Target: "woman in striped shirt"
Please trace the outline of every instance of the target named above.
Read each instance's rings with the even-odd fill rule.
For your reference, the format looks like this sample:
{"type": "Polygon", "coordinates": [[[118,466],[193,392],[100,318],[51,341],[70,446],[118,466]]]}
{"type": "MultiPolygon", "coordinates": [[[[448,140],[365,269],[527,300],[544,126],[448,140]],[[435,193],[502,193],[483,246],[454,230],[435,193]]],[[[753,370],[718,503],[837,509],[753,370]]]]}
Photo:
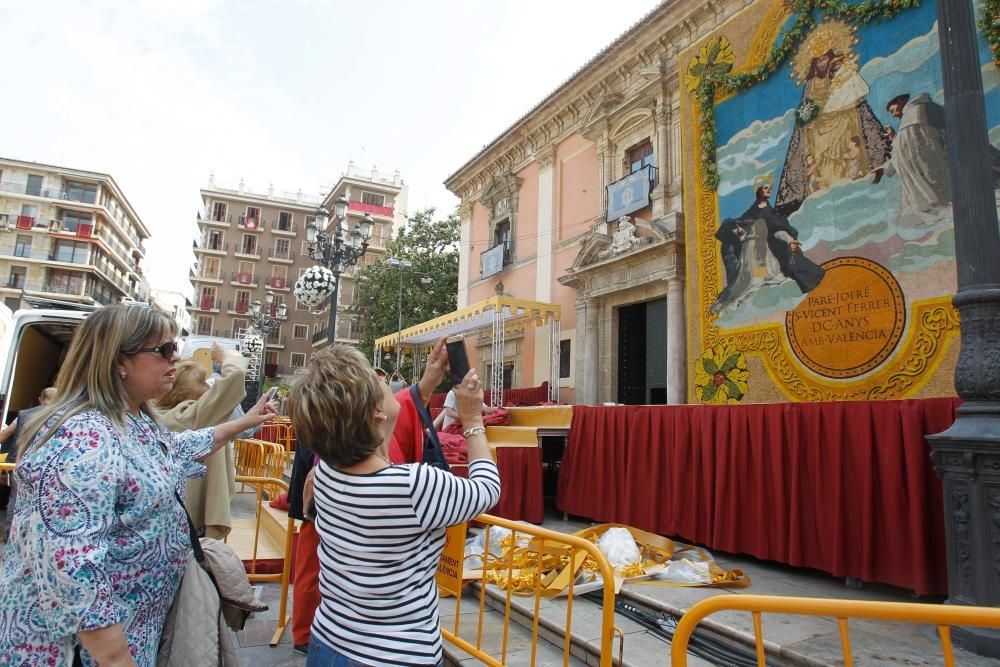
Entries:
{"type": "Polygon", "coordinates": [[[315,526],[320,538],[320,590],[322,599],[311,630],[307,667],[346,664],[379,667],[383,665],[441,665],[442,653],[435,572],[445,542],[445,527],[467,521],[498,503],[500,492],[499,474],[489,452],[481,417],[482,387],[474,368],[457,389],[458,411],[466,431],[470,463],[468,480],[426,465],[392,465],[386,449],[399,411],[399,404],[356,347],[338,345],[315,354],[289,394],[289,412],[299,440],[322,460],[314,471],[315,526]]]}

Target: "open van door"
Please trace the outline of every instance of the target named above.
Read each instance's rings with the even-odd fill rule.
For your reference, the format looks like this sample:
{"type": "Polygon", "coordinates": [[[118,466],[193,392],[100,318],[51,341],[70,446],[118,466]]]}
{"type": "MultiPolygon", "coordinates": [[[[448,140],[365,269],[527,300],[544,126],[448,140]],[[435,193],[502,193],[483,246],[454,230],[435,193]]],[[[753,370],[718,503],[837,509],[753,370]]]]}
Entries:
{"type": "MultiPolygon", "coordinates": [[[[12,338],[14,326],[14,314],[12,310],[4,304],[0,303],[0,372],[5,372],[10,350],[10,343],[12,338]]],[[[1,426],[7,425],[5,419],[0,425],[1,426]]],[[[4,418],[6,415],[6,410],[4,410],[4,418]]]]}
{"type": "MultiPolygon", "coordinates": [[[[2,420],[5,425],[10,420],[10,415],[32,406],[41,390],[54,383],[59,368],[75,331],[89,313],[84,311],[56,309],[29,309],[20,310],[13,314],[12,322],[0,336],[0,358],[3,375],[0,381],[0,400],[2,404],[2,420]]],[[[4,317],[0,311],[0,321],[4,317]]]]}

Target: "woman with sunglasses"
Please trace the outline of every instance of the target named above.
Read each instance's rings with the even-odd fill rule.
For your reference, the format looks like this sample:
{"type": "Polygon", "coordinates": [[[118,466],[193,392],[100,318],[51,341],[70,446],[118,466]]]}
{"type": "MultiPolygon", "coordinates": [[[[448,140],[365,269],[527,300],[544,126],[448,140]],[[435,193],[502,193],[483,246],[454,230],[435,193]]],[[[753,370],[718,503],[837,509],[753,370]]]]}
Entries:
{"type": "Polygon", "coordinates": [[[160,633],[181,579],[190,546],[188,523],[179,498],[186,478],[204,473],[201,462],[241,431],[264,422],[275,413],[274,406],[261,401],[241,419],[210,428],[173,434],[156,422],[149,404],[172,388],[177,360],[176,325],[165,313],[143,305],[111,305],[95,311],[77,330],[57,379],[57,399],[28,423],[16,471],[18,498],[0,579],[0,665],[68,665],[76,656],[82,666],[154,666],[160,633]]]}

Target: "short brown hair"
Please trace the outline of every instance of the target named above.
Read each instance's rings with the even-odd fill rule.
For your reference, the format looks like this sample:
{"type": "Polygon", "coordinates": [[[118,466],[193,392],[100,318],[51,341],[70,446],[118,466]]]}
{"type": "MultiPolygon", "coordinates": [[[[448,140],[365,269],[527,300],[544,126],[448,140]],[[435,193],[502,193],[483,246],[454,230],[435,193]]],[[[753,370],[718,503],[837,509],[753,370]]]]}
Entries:
{"type": "Polygon", "coordinates": [[[203,366],[198,362],[192,359],[188,359],[178,363],[176,367],[174,384],[170,391],[155,402],[156,407],[161,410],[170,410],[185,400],[198,400],[207,390],[204,384],[207,378],[207,374],[203,366]]]}
{"type": "Polygon", "coordinates": [[[343,468],[355,465],[373,454],[382,441],[382,436],[373,417],[375,410],[381,406],[384,395],[381,384],[365,357],[353,346],[339,344],[314,354],[303,371],[299,372],[289,394],[288,403],[289,415],[295,430],[297,440],[331,467],[343,468]]]}

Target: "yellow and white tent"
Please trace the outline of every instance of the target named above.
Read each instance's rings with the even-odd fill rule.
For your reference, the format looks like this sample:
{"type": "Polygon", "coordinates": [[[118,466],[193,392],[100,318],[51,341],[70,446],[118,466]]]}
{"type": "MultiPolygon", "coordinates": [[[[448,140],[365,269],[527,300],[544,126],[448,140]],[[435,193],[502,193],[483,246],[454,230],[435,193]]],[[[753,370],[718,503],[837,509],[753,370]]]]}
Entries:
{"type": "Polygon", "coordinates": [[[384,353],[399,348],[416,356],[425,353],[442,337],[462,337],[491,330],[492,336],[492,373],[490,378],[491,400],[494,406],[502,406],[504,341],[507,334],[518,333],[535,326],[548,326],[550,357],[549,382],[549,399],[558,403],[559,383],[560,306],[552,304],[499,295],[392,334],[380,338],[375,341],[374,354],[376,364],[384,353]]]}

